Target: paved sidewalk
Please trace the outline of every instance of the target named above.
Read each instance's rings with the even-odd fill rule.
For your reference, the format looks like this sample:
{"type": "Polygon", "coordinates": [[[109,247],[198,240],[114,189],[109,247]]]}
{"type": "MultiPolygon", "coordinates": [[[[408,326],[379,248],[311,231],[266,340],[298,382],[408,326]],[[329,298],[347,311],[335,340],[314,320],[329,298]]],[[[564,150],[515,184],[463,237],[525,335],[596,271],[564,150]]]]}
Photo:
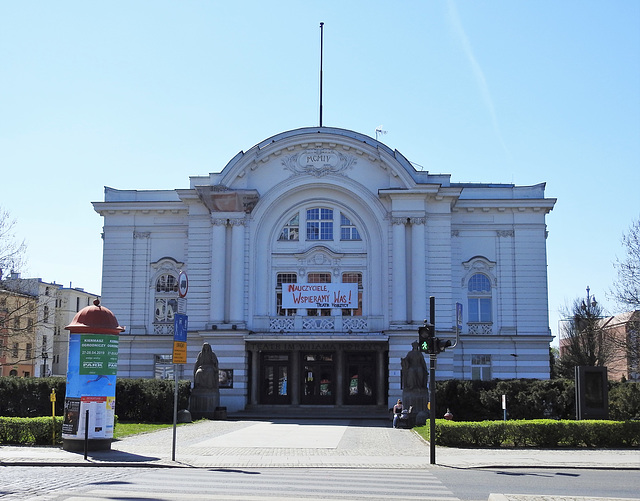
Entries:
{"type": "Polygon", "coordinates": [[[267,421],[250,420],[204,421],[177,427],[175,461],[172,460],[173,429],[169,429],[125,438],[113,443],[111,451],[90,452],[86,461],[83,453],[63,451],[60,447],[32,447],[0,446],[0,466],[36,464],[86,466],[105,465],[222,468],[305,467],[377,468],[430,468],[437,467],[468,468],[500,467],[591,468],[640,469],[640,453],[639,449],[593,450],[475,449],[436,447],[436,465],[430,463],[430,445],[410,430],[392,429],[387,421],[346,420],[294,421],[280,419],[267,421]]]}

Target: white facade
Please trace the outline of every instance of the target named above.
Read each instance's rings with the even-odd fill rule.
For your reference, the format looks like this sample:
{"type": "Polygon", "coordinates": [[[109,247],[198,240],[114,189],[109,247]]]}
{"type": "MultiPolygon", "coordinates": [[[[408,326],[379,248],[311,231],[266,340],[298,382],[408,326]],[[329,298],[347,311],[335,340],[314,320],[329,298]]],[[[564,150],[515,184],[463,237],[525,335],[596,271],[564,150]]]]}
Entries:
{"type": "Polygon", "coordinates": [[[417,338],[417,329],[429,315],[429,296],[435,296],[437,337],[454,339],[456,301],[464,304],[464,322],[459,345],[438,356],[437,378],[549,378],[549,342],[545,215],[552,209],[556,200],[544,198],[544,184],[533,186],[451,183],[450,176],[417,171],[400,153],[367,136],[352,131],[322,127],[288,131],[268,139],[233,158],[219,173],[191,177],[189,189],[150,191],[105,189],[105,200],[93,205],[104,218],[103,302],[126,328],[120,339],[119,377],[166,377],[173,368],[165,363],[172,351],[172,314],[182,307],[189,317],[188,360],[183,376],[190,378],[197,353],[205,341],[211,344],[225,373],[234,378],[231,386],[221,388],[221,404],[232,411],[265,404],[373,405],[385,409],[401,395],[401,361],[417,338]],[[283,288],[288,283],[357,282],[361,307],[357,309],[325,308],[282,310],[279,303],[283,288]],[[179,299],[175,282],[180,271],[188,273],[189,287],[185,302],[179,299]]]}

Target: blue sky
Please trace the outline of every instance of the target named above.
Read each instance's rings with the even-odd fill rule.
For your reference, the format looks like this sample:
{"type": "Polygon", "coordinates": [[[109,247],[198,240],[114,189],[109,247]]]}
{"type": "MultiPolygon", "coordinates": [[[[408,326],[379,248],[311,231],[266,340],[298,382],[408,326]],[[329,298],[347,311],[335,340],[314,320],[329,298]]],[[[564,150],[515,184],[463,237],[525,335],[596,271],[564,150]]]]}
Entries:
{"type": "Polygon", "coordinates": [[[585,293],[586,285],[612,313],[618,308],[605,297],[615,278],[614,259],[623,256],[620,237],[640,215],[640,3],[634,0],[604,1],[459,1],[385,2],[372,1],[272,2],[152,1],[25,1],[0,4],[0,204],[17,219],[18,234],[28,242],[28,265],[24,275],[101,292],[101,219],[90,204],[103,199],[104,185],[120,189],[187,189],[190,176],[219,171],[234,155],[279,132],[318,124],[320,22],[324,22],[323,125],[351,129],[374,137],[378,125],[388,132],[379,139],[403,154],[420,169],[450,174],[452,182],[489,182],[528,185],[546,182],[546,196],[559,199],[548,219],[549,310],[552,333],[556,334],[559,308],[585,293]]]}

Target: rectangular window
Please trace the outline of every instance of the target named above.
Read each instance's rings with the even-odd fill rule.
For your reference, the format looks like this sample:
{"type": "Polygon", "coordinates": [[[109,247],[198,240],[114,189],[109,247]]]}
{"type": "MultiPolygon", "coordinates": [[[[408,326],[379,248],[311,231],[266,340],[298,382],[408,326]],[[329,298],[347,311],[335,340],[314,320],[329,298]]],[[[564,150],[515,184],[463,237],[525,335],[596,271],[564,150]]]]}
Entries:
{"type": "Polygon", "coordinates": [[[342,274],[342,283],[358,283],[358,309],[342,309],[342,316],[362,316],[362,293],[363,289],[362,284],[362,273],[352,272],[347,272],[342,274]]]}
{"type": "Polygon", "coordinates": [[[282,309],[282,284],[297,283],[297,275],[294,273],[277,273],[276,296],[276,314],[279,316],[292,316],[296,315],[297,311],[296,309],[282,309]]]}
{"type": "Polygon", "coordinates": [[[14,342],[12,352],[12,357],[14,358],[18,358],[19,350],[19,344],[14,342]]]}
{"type": "Polygon", "coordinates": [[[491,322],[491,298],[469,298],[468,303],[469,307],[468,310],[468,314],[469,322],[491,322]]]}
{"type": "Polygon", "coordinates": [[[492,379],[491,366],[491,355],[472,355],[472,380],[482,380],[486,381],[492,379]]]}
{"type": "Polygon", "coordinates": [[[171,354],[167,354],[163,355],[154,355],[154,379],[174,379],[174,366],[172,362],[173,358],[171,354]]]}
{"type": "Polygon", "coordinates": [[[27,360],[28,360],[32,358],[32,345],[31,343],[27,343],[26,346],[26,350],[25,355],[27,360]]]}
{"type": "Polygon", "coordinates": [[[307,210],[306,235],[307,240],[333,240],[333,210],[324,208],[316,208],[307,210]]]}

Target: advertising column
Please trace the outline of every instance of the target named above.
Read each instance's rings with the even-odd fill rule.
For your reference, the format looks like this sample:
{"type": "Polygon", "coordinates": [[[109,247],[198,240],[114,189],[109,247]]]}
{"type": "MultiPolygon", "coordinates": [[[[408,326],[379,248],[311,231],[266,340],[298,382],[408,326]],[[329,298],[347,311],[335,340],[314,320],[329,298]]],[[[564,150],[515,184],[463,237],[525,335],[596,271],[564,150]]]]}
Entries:
{"type": "Polygon", "coordinates": [[[67,378],[62,434],[64,450],[78,451],[84,448],[85,433],[88,438],[88,450],[110,450],[113,436],[115,409],[116,385],[118,354],[118,335],[125,329],[117,325],[117,320],[111,311],[101,306],[96,298],[93,306],[88,306],[76,314],[72,323],[65,328],[70,331],[67,378]]]}

